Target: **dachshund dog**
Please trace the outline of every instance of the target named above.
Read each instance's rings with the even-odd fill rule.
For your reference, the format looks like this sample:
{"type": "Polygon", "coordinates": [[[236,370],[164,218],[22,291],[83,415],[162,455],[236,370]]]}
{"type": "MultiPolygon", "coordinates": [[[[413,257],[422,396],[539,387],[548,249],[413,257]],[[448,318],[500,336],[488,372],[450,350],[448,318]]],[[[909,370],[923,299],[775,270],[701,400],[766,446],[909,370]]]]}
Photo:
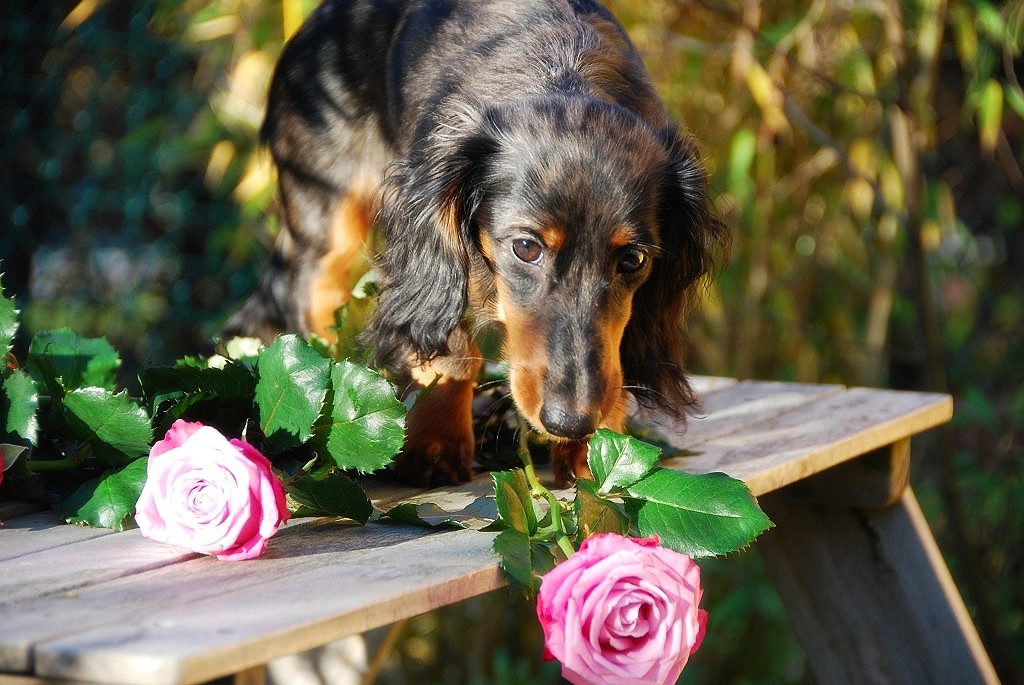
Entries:
{"type": "Polygon", "coordinates": [[[623,430],[629,392],[640,404],[682,418],[696,400],[682,368],[685,346],[681,318],[697,283],[727,246],[726,232],[709,210],[707,178],[692,140],[669,116],[625,31],[605,8],[588,0],[325,0],[287,44],[274,73],[262,135],[277,166],[284,226],[258,290],[225,330],[268,337],[283,330],[326,335],[337,307],[350,298],[351,267],[368,243],[371,226],[382,236],[380,297],[363,336],[378,364],[401,370],[420,386],[434,385],[408,416],[406,445],[394,464],[400,479],[426,486],[470,479],[474,448],[471,404],[481,359],[473,335],[490,322],[502,324],[512,399],[532,428],[551,438],[555,474],[560,483],[586,471],[586,439],[599,427],[623,430]]]}

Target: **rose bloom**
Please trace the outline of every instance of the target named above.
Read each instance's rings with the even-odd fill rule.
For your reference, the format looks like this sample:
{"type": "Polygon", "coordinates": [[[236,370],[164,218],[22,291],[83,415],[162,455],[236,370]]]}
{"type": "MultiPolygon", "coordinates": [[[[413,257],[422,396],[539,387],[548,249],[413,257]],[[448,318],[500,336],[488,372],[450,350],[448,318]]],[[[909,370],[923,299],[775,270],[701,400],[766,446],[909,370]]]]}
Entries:
{"type": "Polygon", "coordinates": [[[288,517],[283,487],[267,459],[250,444],[236,439],[228,440],[217,430],[202,424],[177,420],[163,439],[154,444],[150,452],[147,468],[147,480],[136,506],[136,520],[144,536],[163,543],[183,546],[204,554],[213,554],[224,560],[240,560],[254,558],[265,552],[268,540],[288,517]]]}
{"type": "Polygon", "coordinates": [[[693,652],[699,647],[704,635],[706,612],[698,607],[701,595],[698,566],[687,556],[659,546],[657,538],[628,538],[607,532],[586,538],[579,551],[543,576],[537,607],[545,638],[545,657],[560,660],[564,678],[577,685],[596,683],[639,685],[675,683],[693,652]]]}

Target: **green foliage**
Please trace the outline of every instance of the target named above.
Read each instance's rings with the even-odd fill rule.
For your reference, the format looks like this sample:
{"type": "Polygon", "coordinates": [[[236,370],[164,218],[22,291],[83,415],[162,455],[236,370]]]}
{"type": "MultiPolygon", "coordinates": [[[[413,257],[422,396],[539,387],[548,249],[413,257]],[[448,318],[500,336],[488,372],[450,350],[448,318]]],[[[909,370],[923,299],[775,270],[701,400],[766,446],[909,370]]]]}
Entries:
{"type": "MultiPolygon", "coordinates": [[[[0,282],[0,356],[5,358],[12,348],[14,338],[18,330],[19,326],[18,310],[14,298],[5,295],[3,287],[2,280],[0,282]]],[[[0,272],[0,279],[4,275],[0,272]]]]}
{"type": "Polygon", "coordinates": [[[526,449],[522,452],[527,468],[493,474],[500,532],[494,543],[503,570],[516,586],[528,595],[535,594],[550,560],[569,555],[589,535],[602,532],[656,536],[664,546],[694,558],[725,554],[744,548],[772,525],[744,484],[722,473],[691,474],[658,467],[659,448],[608,430],[598,430],[588,443],[588,463],[596,480],[577,479],[573,502],[559,501],[537,481],[526,449]],[[538,509],[538,500],[547,501],[547,512],[538,509]]]}
{"type": "Polygon", "coordinates": [[[299,337],[289,334],[280,337],[260,355],[257,367],[260,376],[255,389],[261,429],[268,441],[268,446],[276,452],[300,446],[312,437],[314,425],[324,404],[330,380],[331,362],[313,349],[299,337]]]}
{"type": "Polygon", "coordinates": [[[85,387],[72,390],[64,395],[60,402],[60,421],[67,429],[69,434],[80,441],[85,449],[102,464],[108,466],[124,466],[147,453],[153,436],[149,416],[137,403],[130,399],[125,391],[115,394],[103,388],[85,387]]]}
{"type": "Polygon", "coordinates": [[[321,475],[306,473],[288,484],[287,493],[290,509],[294,516],[339,516],[349,518],[365,525],[374,510],[363,489],[354,481],[343,473],[332,468],[321,475]]]}
{"type": "Polygon", "coordinates": [[[538,506],[532,495],[531,486],[525,473],[521,468],[515,470],[493,473],[492,477],[495,483],[495,498],[499,517],[506,526],[528,537],[536,533],[538,528],[538,506]]]}
{"type": "Polygon", "coordinates": [[[454,512],[448,511],[431,502],[419,503],[407,502],[399,503],[382,514],[378,520],[382,522],[413,525],[432,529],[441,528],[473,529],[478,530],[490,528],[499,516],[494,497],[479,497],[462,510],[454,512]]]}
{"type": "Polygon", "coordinates": [[[370,473],[386,466],[404,444],[406,407],[397,399],[393,386],[375,371],[346,361],[332,363],[330,371],[330,391],[327,397],[325,416],[318,422],[315,429],[321,437],[332,460],[339,468],[356,470],[361,473],[370,473]]]}
{"type": "Polygon", "coordinates": [[[134,514],[135,506],[145,484],[147,469],[147,459],[140,457],[118,471],[108,471],[101,475],[82,484],[65,500],[56,505],[57,512],[69,523],[114,529],[119,532],[126,528],[134,514]]]}
{"type": "Polygon", "coordinates": [[[0,441],[28,447],[36,443],[38,432],[38,420],[37,415],[39,400],[35,384],[26,372],[14,369],[3,381],[0,396],[0,416],[5,418],[0,435],[0,441]]]}
{"type": "Polygon", "coordinates": [[[226,430],[231,430],[244,423],[251,413],[257,380],[254,368],[240,361],[226,358],[220,366],[210,366],[206,361],[183,359],[173,366],[152,366],[141,369],[139,380],[147,408],[151,415],[159,418],[158,424],[165,429],[176,419],[202,415],[210,424],[226,430]]]}
{"type": "MultiPolygon", "coordinates": [[[[405,407],[395,396],[393,387],[378,374],[348,362],[334,362],[294,335],[285,336],[243,360],[182,358],[173,366],[145,368],[140,375],[143,402],[134,399],[114,381],[120,358],[106,340],[85,338],[68,329],[39,332],[28,345],[30,374],[17,368],[17,361],[11,354],[0,378],[0,436],[6,472],[18,460],[19,477],[16,483],[4,482],[5,491],[14,496],[36,497],[52,488],[57,509],[69,522],[122,529],[129,524],[146,478],[147,455],[153,442],[155,425],[163,431],[179,418],[215,426],[230,437],[239,435],[272,458],[280,471],[289,474],[284,482],[288,501],[297,516],[337,515],[365,523],[374,511],[364,491],[342,469],[367,473],[386,467],[403,443],[405,407]],[[313,439],[315,432],[328,449],[313,439]]],[[[0,320],[0,327],[13,331],[18,324],[0,320]]]]}
{"type": "Polygon", "coordinates": [[[657,535],[665,546],[695,558],[725,554],[744,548],[755,538],[770,527],[771,523],[758,506],[756,501],[742,482],[721,473],[695,475],[669,469],[656,469],[626,489],[626,510],[643,536],[657,535]]]}
{"type": "Polygon", "coordinates": [[[51,331],[43,331],[33,337],[29,350],[27,366],[40,385],[48,387],[58,384],[66,388],[76,388],[90,386],[113,390],[121,360],[115,349],[104,338],[86,338],[66,327],[51,331]]]}
{"type": "Polygon", "coordinates": [[[660,456],[660,450],[656,447],[604,429],[599,429],[592,440],[588,444],[588,463],[598,486],[598,492],[604,494],[629,487],[637,482],[654,467],[660,456]]]}
{"type": "Polygon", "coordinates": [[[606,532],[624,535],[628,534],[630,527],[630,518],[623,509],[614,502],[604,497],[597,488],[597,484],[587,479],[579,479],[576,484],[577,494],[574,503],[574,511],[577,528],[577,534],[574,541],[578,547],[587,536],[606,532]]]}

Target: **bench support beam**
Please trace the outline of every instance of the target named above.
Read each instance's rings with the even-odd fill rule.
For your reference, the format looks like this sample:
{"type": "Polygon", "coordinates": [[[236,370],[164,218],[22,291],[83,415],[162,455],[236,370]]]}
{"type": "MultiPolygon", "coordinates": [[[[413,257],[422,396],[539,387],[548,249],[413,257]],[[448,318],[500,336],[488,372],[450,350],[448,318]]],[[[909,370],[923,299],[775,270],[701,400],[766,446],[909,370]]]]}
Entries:
{"type": "Polygon", "coordinates": [[[998,679],[912,491],[908,487],[892,506],[876,509],[860,509],[816,503],[795,496],[788,488],[760,497],[761,506],[777,525],[758,540],[757,545],[818,681],[831,684],[998,683],[998,679]]]}

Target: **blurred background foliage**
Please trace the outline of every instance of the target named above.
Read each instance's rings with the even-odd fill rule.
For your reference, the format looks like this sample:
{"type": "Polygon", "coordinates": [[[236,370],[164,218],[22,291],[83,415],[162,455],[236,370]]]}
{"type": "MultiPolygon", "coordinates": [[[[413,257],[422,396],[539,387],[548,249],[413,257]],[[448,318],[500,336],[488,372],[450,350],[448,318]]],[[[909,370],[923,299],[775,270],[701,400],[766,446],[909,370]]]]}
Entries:
{"type": "MultiPolygon", "coordinates": [[[[608,4],[629,29],[669,107],[701,141],[722,215],[734,231],[734,252],[690,322],[693,371],[711,374],[947,391],[957,398],[954,423],[916,442],[914,482],[943,550],[1003,680],[1024,683],[1024,310],[1024,59],[1024,3],[980,0],[918,0],[914,2],[613,0],[608,4]]],[[[283,42],[315,4],[312,0],[6,0],[0,7],[0,268],[25,315],[24,333],[67,325],[89,335],[104,335],[123,353],[127,377],[139,366],[208,349],[219,327],[252,287],[276,228],[272,169],[256,138],[269,77],[283,42]]],[[[558,669],[543,668],[533,610],[500,593],[410,621],[382,638],[389,645],[379,682],[556,682],[558,669]]],[[[683,678],[690,683],[797,683],[812,680],[755,553],[705,563],[710,638],[683,678]]]]}

